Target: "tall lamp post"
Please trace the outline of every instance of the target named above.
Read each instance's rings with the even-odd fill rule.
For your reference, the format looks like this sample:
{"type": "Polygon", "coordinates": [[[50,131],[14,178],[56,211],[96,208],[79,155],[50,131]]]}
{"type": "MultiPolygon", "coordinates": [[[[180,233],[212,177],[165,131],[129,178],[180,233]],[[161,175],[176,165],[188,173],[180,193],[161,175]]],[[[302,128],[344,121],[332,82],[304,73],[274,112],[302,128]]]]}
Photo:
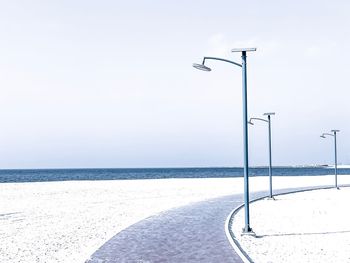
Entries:
{"type": "Polygon", "coordinates": [[[242,67],[242,89],[243,111],[243,143],[244,147],[243,151],[244,159],[244,196],[245,218],[245,225],[243,229],[243,234],[254,234],[250,226],[249,205],[249,189],[248,166],[248,122],[247,99],[247,66],[246,62],[247,56],[247,52],[251,52],[256,51],[256,48],[240,48],[236,49],[232,49],[231,52],[241,52],[242,64],[240,64],[230,60],[214,57],[204,57],[202,63],[203,64],[193,64],[193,68],[194,67],[200,70],[207,71],[212,71],[209,67],[205,66],[205,60],[217,60],[225,62],[230,63],[237,66],[242,67]]]}
{"type": "Polygon", "coordinates": [[[271,112],[269,113],[265,113],[262,115],[267,116],[267,121],[266,119],[258,118],[250,118],[249,122],[248,123],[252,125],[254,125],[253,120],[263,121],[264,122],[268,123],[268,129],[269,147],[269,198],[272,199],[273,199],[272,185],[272,160],[271,141],[271,115],[275,115],[275,113],[271,112]]]}
{"type": "Polygon", "coordinates": [[[332,133],[324,133],[319,137],[324,138],[326,138],[326,136],[332,136],[334,139],[334,153],[335,169],[335,186],[338,190],[339,189],[337,179],[338,172],[337,169],[337,133],[341,131],[339,130],[331,130],[332,133]]]}

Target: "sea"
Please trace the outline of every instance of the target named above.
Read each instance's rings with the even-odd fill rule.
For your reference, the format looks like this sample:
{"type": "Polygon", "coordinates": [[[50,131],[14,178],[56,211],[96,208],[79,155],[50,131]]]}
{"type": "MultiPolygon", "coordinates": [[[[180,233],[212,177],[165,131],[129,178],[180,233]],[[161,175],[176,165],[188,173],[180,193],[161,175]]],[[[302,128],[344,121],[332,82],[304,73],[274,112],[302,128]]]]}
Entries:
{"type": "MultiPolygon", "coordinates": [[[[15,169],[6,169],[0,170],[0,183],[31,182],[63,181],[76,180],[128,180],[151,179],[178,178],[218,178],[243,177],[243,168],[236,167],[234,168],[226,168],[221,168],[121,168],[75,169],[23,169],[19,170],[15,169]]],[[[334,174],[334,169],[323,167],[273,167],[273,176],[305,176],[328,175],[334,174]]],[[[255,167],[249,169],[249,176],[268,176],[268,167],[255,167]]],[[[350,168],[338,169],[338,175],[350,175],[350,168]]]]}

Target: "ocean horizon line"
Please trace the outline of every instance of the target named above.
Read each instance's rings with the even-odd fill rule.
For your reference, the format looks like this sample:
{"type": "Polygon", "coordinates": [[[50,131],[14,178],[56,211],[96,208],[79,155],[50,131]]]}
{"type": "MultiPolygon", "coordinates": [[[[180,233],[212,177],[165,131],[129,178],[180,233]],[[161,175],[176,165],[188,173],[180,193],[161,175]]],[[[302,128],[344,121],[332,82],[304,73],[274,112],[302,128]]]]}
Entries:
{"type": "MultiPolygon", "coordinates": [[[[157,167],[49,167],[27,168],[0,168],[0,171],[23,170],[23,171],[34,170],[101,170],[99,169],[108,170],[145,170],[150,169],[154,170],[159,169],[159,170],[164,169],[243,169],[243,166],[164,166],[164,167],[161,166],[157,167]]],[[[309,164],[305,165],[278,165],[272,167],[274,168],[315,168],[334,167],[334,165],[320,164],[309,164]]],[[[256,168],[260,169],[269,168],[269,166],[265,165],[258,165],[254,166],[249,166],[249,168],[256,168]]],[[[350,166],[350,165],[344,165],[338,164],[338,168],[342,166],[350,166]]]]}

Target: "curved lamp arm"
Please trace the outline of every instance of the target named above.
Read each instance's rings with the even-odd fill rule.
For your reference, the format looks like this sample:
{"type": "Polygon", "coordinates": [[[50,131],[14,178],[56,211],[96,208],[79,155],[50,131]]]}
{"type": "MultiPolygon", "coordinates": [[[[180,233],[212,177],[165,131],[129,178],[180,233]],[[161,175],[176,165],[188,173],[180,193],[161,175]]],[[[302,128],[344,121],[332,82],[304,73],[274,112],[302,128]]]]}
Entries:
{"type": "Polygon", "coordinates": [[[228,60],[220,58],[214,57],[204,57],[203,60],[202,64],[204,65],[205,61],[205,60],[209,59],[207,60],[217,60],[227,62],[233,64],[237,66],[242,67],[242,65],[233,61],[228,60]]]}
{"type": "Polygon", "coordinates": [[[334,137],[334,134],[326,133],[324,133],[319,137],[326,138],[326,136],[330,136],[334,137]]]}
{"type": "Polygon", "coordinates": [[[247,122],[252,125],[253,125],[255,124],[251,121],[253,120],[257,120],[265,122],[267,122],[269,121],[261,118],[249,118],[251,119],[247,122]]]}

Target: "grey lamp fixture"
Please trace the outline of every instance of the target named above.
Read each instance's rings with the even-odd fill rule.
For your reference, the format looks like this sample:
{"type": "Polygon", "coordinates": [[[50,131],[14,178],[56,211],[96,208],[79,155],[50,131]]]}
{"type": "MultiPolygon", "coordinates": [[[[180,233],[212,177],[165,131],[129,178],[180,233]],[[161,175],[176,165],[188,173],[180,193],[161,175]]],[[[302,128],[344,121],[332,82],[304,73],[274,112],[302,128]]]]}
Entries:
{"type": "Polygon", "coordinates": [[[211,71],[211,68],[208,67],[202,64],[200,64],[194,63],[193,66],[194,67],[197,69],[204,71],[209,71],[207,72],[211,71]]]}
{"type": "Polygon", "coordinates": [[[237,52],[241,53],[242,64],[229,60],[221,58],[213,57],[204,57],[202,63],[203,64],[193,64],[193,67],[200,70],[208,72],[212,70],[208,67],[204,65],[207,60],[216,60],[226,62],[237,66],[242,67],[242,84],[243,90],[242,94],[243,106],[243,139],[244,169],[244,196],[245,218],[245,225],[243,229],[243,234],[254,234],[250,226],[249,203],[249,188],[248,165],[248,128],[247,97],[247,64],[246,66],[247,52],[256,51],[256,48],[237,48],[230,50],[233,52],[237,52]]]}
{"type": "Polygon", "coordinates": [[[335,171],[335,188],[339,189],[338,185],[337,174],[338,176],[337,165],[337,133],[341,131],[339,130],[331,130],[332,133],[324,133],[319,137],[323,138],[326,138],[326,136],[330,136],[334,138],[334,153],[335,171]]]}
{"type": "Polygon", "coordinates": [[[268,112],[270,113],[265,113],[262,115],[267,116],[267,121],[266,119],[258,118],[250,118],[249,122],[248,123],[252,125],[254,125],[255,124],[251,121],[255,120],[262,121],[268,123],[268,131],[269,149],[269,198],[272,199],[273,199],[272,182],[272,159],[271,140],[271,116],[276,114],[273,112],[268,112]]]}

